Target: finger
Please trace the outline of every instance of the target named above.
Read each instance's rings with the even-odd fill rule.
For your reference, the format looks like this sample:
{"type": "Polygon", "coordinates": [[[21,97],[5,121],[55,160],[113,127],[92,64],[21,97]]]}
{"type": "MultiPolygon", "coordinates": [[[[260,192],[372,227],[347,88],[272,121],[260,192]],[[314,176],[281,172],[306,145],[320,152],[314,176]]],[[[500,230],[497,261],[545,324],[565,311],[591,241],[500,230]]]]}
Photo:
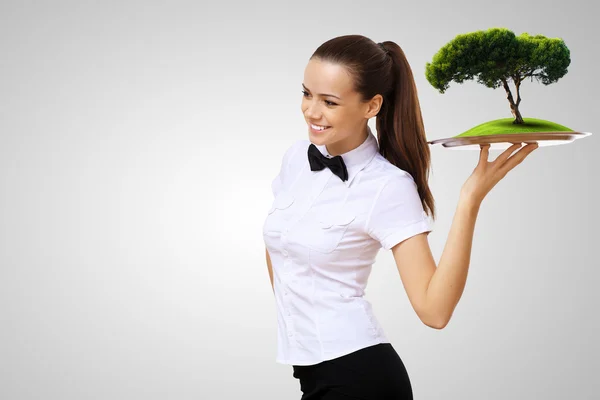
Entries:
{"type": "Polygon", "coordinates": [[[480,164],[488,161],[490,144],[483,144],[481,145],[480,146],[480,155],[479,162],[480,164]]]}
{"type": "Polygon", "coordinates": [[[508,148],[500,155],[494,160],[494,164],[503,165],[504,163],[509,157],[513,152],[521,146],[521,143],[516,143],[514,144],[508,148]]]}
{"type": "Polygon", "coordinates": [[[528,144],[522,148],[505,162],[498,170],[501,176],[505,175],[516,166],[522,162],[528,155],[538,147],[538,143],[528,144]]]}

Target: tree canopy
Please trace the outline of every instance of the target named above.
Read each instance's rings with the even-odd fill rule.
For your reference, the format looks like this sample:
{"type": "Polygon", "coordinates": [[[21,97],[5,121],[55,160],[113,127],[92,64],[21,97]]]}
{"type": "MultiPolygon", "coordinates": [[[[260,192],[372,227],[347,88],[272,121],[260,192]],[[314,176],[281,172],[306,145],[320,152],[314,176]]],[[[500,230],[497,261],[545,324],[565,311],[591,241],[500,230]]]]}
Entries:
{"type": "Polygon", "coordinates": [[[445,93],[451,82],[461,83],[466,80],[474,80],[490,88],[504,87],[515,119],[515,123],[523,123],[518,107],[521,101],[520,92],[521,82],[527,78],[534,79],[546,85],[556,82],[567,73],[570,62],[570,51],[561,38],[548,38],[542,35],[532,36],[525,32],[518,36],[506,28],[491,28],[489,29],[458,35],[439,50],[434,56],[431,63],[426,63],[426,77],[430,84],[441,93],[445,93]],[[508,85],[509,80],[516,86],[517,100],[514,100],[508,85]]]}

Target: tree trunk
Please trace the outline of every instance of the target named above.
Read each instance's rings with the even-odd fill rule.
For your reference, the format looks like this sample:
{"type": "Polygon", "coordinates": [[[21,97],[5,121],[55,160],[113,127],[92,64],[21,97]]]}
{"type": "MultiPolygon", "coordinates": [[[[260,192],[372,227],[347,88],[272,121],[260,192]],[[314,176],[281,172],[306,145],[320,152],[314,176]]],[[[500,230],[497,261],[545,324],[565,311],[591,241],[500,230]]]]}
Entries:
{"type": "Polygon", "coordinates": [[[509,102],[512,113],[515,119],[512,124],[524,124],[524,121],[522,117],[518,108],[521,98],[520,98],[518,82],[517,85],[518,102],[515,103],[511,92],[509,87],[507,81],[503,79],[503,86],[507,94],[507,98],[509,102]]]}
{"type": "Polygon", "coordinates": [[[515,103],[513,108],[513,104],[511,104],[511,111],[515,119],[513,122],[513,124],[524,124],[524,121],[520,112],[517,105],[515,103]]]}

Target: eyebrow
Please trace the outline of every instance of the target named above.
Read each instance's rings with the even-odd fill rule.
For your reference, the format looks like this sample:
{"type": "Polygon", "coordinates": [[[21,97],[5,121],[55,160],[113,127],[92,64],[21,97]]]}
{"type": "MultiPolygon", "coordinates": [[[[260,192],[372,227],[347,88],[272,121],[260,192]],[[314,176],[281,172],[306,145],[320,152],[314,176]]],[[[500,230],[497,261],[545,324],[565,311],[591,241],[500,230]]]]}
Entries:
{"type": "MultiPolygon", "coordinates": [[[[317,95],[324,96],[329,96],[334,97],[341,100],[341,98],[332,94],[324,94],[322,93],[317,95]]],[[[308,91],[311,91],[303,84],[302,83],[302,87],[308,91]]]]}

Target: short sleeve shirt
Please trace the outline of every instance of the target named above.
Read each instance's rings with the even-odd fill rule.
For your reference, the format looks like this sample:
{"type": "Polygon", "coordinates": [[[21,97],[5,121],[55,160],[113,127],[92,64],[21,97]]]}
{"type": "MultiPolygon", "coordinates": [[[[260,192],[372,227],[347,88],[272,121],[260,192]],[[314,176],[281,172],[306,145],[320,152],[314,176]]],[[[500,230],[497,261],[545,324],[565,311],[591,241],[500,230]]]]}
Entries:
{"type": "MultiPolygon", "coordinates": [[[[369,129],[368,138],[358,147],[341,155],[348,169],[348,181],[343,181],[327,168],[319,171],[311,171],[307,154],[310,140],[299,140],[287,149],[283,157],[280,171],[272,182],[273,200],[263,225],[263,236],[272,264],[277,323],[277,363],[294,365],[312,365],[348,354],[365,347],[388,341],[374,314],[370,303],[364,297],[369,276],[377,254],[381,248],[388,250],[409,237],[432,230],[432,222],[424,211],[412,176],[389,162],[379,152],[377,140],[369,129]]],[[[318,145],[319,152],[330,158],[324,145],[318,145]]]]}

